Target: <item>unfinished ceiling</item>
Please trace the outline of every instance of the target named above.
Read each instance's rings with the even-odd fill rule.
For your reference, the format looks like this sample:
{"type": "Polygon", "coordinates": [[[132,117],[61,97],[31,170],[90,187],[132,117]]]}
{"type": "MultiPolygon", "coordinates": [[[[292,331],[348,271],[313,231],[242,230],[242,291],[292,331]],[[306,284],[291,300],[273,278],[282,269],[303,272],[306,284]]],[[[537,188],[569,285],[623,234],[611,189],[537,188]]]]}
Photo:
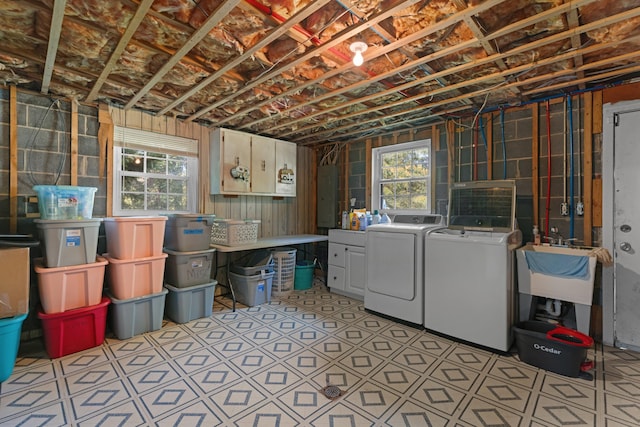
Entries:
{"type": "Polygon", "coordinates": [[[640,0],[335,0],[122,0],[5,0],[0,3],[0,82],[57,96],[73,97],[82,102],[102,102],[200,122],[207,126],[220,126],[307,144],[353,139],[428,125],[446,117],[474,114],[481,109],[520,104],[527,101],[634,79],[640,70],[640,0]],[[350,43],[363,40],[368,46],[362,67],[353,66],[350,43]]]}

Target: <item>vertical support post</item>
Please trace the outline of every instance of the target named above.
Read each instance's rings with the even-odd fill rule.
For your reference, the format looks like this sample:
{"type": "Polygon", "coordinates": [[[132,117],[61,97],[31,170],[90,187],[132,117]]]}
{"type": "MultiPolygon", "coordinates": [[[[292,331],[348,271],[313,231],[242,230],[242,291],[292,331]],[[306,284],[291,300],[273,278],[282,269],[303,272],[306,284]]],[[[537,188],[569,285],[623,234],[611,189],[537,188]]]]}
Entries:
{"type": "Polygon", "coordinates": [[[602,114],[594,114],[593,106],[593,97],[591,92],[586,92],[582,95],[584,98],[584,109],[583,156],[583,192],[584,204],[583,229],[584,243],[587,247],[592,245],[592,239],[593,215],[592,211],[593,201],[592,193],[593,189],[593,150],[594,116],[599,115],[601,118],[602,114]]]}
{"type": "Polygon", "coordinates": [[[10,101],[9,105],[10,115],[9,122],[10,126],[9,131],[10,164],[9,183],[9,227],[11,233],[17,233],[17,207],[18,185],[18,137],[17,133],[18,127],[17,90],[15,85],[10,86],[10,101]]]}
{"type": "Polygon", "coordinates": [[[533,208],[533,223],[538,225],[540,228],[539,213],[539,149],[539,106],[537,102],[531,105],[532,119],[532,186],[533,208]]]}
{"type": "Polygon", "coordinates": [[[78,104],[77,99],[70,99],[71,109],[71,132],[70,136],[71,140],[70,145],[70,184],[74,186],[78,186],[78,104]]]}

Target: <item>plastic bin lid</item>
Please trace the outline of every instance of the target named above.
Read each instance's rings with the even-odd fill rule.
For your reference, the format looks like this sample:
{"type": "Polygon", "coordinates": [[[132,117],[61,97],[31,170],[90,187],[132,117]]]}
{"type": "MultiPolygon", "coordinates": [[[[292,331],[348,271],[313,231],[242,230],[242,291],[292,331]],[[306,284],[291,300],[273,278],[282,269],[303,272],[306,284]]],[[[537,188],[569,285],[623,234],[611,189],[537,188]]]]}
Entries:
{"type": "Polygon", "coordinates": [[[40,242],[31,235],[0,235],[0,248],[15,247],[35,247],[39,246],[40,242]]]}
{"type": "Polygon", "coordinates": [[[207,219],[215,218],[215,214],[208,214],[188,213],[168,213],[162,215],[171,218],[192,218],[196,219],[200,218],[207,219]]]}
{"type": "Polygon", "coordinates": [[[217,250],[215,248],[205,249],[206,250],[192,251],[177,251],[171,250],[167,248],[163,248],[163,252],[164,252],[170,255],[179,256],[191,256],[210,253],[214,252],[217,250]]]}
{"type": "Polygon", "coordinates": [[[68,223],[77,225],[81,225],[84,223],[88,224],[91,223],[102,222],[104,218],[83,218],[81,219],[34,219],[34,223],[39,224],[61,224],[68,223]]]}
{"type": "Polygon", "coordinates": [[[216,222],[230,224],[257,224],[261,223],[261,220],[257,220],[245,219],[241,220],[229,219],[216,218],[214,221],[216,222]]]}
{"type": "Polygon", "coordinates": [[[123,217],[105,217],[103,221],[110,221],[119,222],[117,221],[126,222],[130,222],[148,221],[146,220],[154,221],[154,220],[158,221],[163,220],[161,221],[165,221],[169,218],[165,216],[127,216],[123,217]]]}

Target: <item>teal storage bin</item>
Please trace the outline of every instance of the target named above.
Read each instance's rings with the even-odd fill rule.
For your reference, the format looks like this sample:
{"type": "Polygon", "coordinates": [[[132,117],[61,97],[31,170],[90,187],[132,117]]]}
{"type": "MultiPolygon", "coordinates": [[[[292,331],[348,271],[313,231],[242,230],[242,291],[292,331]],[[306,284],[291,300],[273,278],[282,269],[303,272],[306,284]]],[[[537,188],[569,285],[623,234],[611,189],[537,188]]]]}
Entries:
{"type": "Polygon", "coordinates": [[[295,267],[294,286],[294,290],[307,290],[311,288],[313,283],[313,279],[315,268],[315,261],[310,261],[305,260],[301,261],[297,261],[295,267]]]}
{"type": "Polygon", "coordinates": [[[14,317],[0,319],[0,349],[2,349],[0,352],[0,382],[3,382],[9,378],[13,371],[19,347],[20,341],[21,330],[23,322],[26,318],[28,314],[22,314],[14,317]]]}

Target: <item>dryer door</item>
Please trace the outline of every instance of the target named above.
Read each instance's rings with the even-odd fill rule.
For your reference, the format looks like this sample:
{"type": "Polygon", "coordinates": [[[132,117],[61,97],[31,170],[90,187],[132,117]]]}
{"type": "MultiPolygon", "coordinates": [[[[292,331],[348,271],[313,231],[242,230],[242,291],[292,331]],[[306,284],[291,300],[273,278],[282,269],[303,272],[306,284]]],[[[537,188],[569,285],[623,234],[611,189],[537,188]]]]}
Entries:
{"type": "Polygon", "coordinates": [[[415,234],[405,233],[395,233],[375,232],[369,231],[367,235],[366,250],[366,266],[367,274],[366,281],[367,291],[373,292],[405,300],[412,300],[416,298],[416,257],[417,253],[416,244],[419,239],[415,234]]]}

